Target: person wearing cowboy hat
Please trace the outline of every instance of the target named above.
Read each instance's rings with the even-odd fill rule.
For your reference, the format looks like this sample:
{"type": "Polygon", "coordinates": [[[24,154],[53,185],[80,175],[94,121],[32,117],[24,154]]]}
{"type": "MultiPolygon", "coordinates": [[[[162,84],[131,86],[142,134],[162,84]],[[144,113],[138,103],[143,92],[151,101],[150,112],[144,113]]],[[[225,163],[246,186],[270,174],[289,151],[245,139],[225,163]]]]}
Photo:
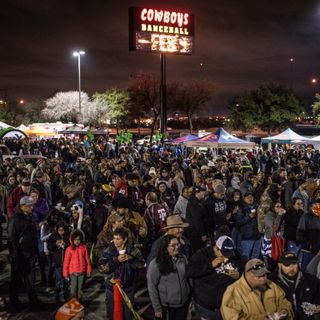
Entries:
{"type": "Polygon", "coordinates": [[[188,259],[191,255],[191,248],[189,240],[183,235],[184,229],[188,228],[189,224],[183,221],[180,215],[177,214],[166,217],[166,226],[161,229],[165,232],[165,234],[153,242],[151,249],[146,262],[148,267],[150,262],[154,259],[160,246],[162,238],[166,235],[172,235],[179,239],[180,245],[180,253],[184,254],[188,259]]]}

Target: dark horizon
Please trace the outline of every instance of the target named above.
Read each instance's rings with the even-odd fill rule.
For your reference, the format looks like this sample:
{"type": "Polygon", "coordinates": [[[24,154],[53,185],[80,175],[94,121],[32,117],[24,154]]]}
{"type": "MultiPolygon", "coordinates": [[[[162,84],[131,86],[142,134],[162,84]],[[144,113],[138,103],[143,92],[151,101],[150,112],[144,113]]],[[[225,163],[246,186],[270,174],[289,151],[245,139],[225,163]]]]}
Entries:
{"type": "MultiPolygon", "coordinates": [[[[3,0],[0,16],[1,36],[0,67],[0,99],[23,99],[27,101],[33,98],[50,97],[56,91],[77,90],[77,61],[72,56],[73,50],[82,49],[86,51],[86,55],[81,58],[82,89],[90,94],[103,91],[112,87],[126,87],[132,74],[142,71],[160,74],[159,55],[150,53],[130,52],[128,41],[128,10],[130,6],[160,7],[159,2],[153,1],[144,2],[135,0],[116,2],[96,0],[90,2],[83,0],[70,0],[66,2],[59,0],[32,0],[27,3],[15,0],[3,0]]],[[[310,79],[320,77],[320,55],[318,43],[320,39],[320,4],[316,1],[294,3],[284,0],[279,3],[275,1],[258,1],[246,0],[236,3],[230,0],[219,3],[210,1],[200,0],[195,2],[187,1],[163,1],[161,6],[189,11],[195,15],[195,53],[191,56],[179,56],[167,55],[167,81],[183,81],[199,78],[210,79],[215,85],[216,90],[211,106],[204,111],[213,114],[226,114],[227,101],[240,91],[253,89],[262,84],[271,81],[291,87],[307,106],[311,103],[320,81],[314,87],[310,83],[310,79]],[[294,58],[293,64],[290,63],[290,57],[294,58]]]]}

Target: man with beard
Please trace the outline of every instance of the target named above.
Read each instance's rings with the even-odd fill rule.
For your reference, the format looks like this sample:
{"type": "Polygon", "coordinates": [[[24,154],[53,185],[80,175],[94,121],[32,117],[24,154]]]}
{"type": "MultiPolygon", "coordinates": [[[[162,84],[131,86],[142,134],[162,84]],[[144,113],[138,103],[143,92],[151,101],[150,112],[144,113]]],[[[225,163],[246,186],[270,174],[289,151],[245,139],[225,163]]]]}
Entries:
{"type": "Polygon", "coordinates": [[[291,304],[286,298],[283,290],[273,282],[267,279],[267,274],[269,273],[263,261],[258,259],[250,259],[245,266],[245,271],[241,278],[228,287],[223,296],[222,304],[220,310],[224,320],[236,319],[240,320],[249,319],[261,320],[272,319],[294,319],[294,315],[291,304]]]}
{"type": "Polygon", "coordinates": [[[320,311],[320,280],[314,276],[304,272],[299,269],[297,256],[288,250],[281,255],[278,265],[278,270],[270,278],[284,290],[286,297],[292,304],[295,314],[295,319],[303,320],[308,319],[319,319],[320,311]]]}

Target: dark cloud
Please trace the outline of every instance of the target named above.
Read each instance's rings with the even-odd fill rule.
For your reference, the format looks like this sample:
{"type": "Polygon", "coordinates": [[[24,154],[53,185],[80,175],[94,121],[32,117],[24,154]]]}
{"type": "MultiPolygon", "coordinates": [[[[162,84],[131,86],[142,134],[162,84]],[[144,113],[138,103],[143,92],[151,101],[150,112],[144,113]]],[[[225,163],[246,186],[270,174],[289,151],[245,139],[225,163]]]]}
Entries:
{"type": "Polygon", "coordinates": [[[72,90],[77,88],[77,68],[76,61],[72,56],[72,49],[84,49],[87,53],[82,60],[82,77],[83,89],[90,93],[107,89],[111,86],[125,86],[133,73],[140,71],[159,73],[159,55],[128,52],[128,7],[141,5],[162,6],[169,8],[180,8],[192,11],[196,18],[196,41],[195,54],[189,57],[179,56],[167,56],[167,80],[189,80],[195,78],[208,78],[216,84],[215,110],[224,113],[227,99],[241,90],[253,88],[268,81],[274,81],[293,86],[297,93],[310,102],[315,91],[308,82],[311,76],[318,76],[320,71],[319,47],[320,31],[320,6],[318,1],[263,0],[259,1],[249,0],[236,1],[232,0],[137,1],[119,0],[30,0],[26,1],[10,0],[2,0],[0,14],[0,96],[5,88],[9,98],[29,98],[49,95],[56,90],[72,90]],[[291,55],[295,59],[292,69],[289,62],[291,55]]]}

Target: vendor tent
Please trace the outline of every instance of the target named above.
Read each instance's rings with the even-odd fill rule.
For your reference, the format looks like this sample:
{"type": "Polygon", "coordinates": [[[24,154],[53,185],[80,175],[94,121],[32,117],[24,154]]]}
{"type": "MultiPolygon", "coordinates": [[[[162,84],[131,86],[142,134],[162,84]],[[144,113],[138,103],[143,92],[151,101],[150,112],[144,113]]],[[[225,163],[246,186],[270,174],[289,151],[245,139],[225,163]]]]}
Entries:
{"type": "Polygon", "coordinates": [[[215,133],[211,133],[195,140],[190,141],[185,143],[186,146],[191,147],[199,147],[220,148],[230,148],[232,149],[253,148],[255,144],[254,143],[243,140],[232,135],[222,128],[219,128],[215,133]]]}
{"type": "Polygon", "coordinates": [[[71,126],[65,130],[61,131],[59,131],[59,133],[66,134],[84,134],[88,131],[82,126],[76,125],[72,125],[74,126],[71,126]]]}
{"type": "Polygon", "coordinates": [[[22,131],[18,129],[10,127],[6,128],[4,128],[0,130],[0,139],[5,138],[14,138],[18,139],[23,138],[27,138],[28,140],[28,136],[22,131]]]}
{"type": "Polygon", "coordinates": [[[194,141],[192,140],[198,139],[198,136],[193,135],[189,134],[187,135],[176,138],[169,142],[169,143],[174,144],[179,144],[184,143],[190,141],[194,141]]]}
{"type": "Polygon", "coordinates": [[[289,128],[277,135],[264,138],[260,141],[263,143],[267,143],[292,144],[306,144],[310,142],[310,139],[306,137],[300,135],[295,132],[289,128]]]}
{"type": "Polygon", "coordinates": [[[8,128],[11,127],[11,126],[1,121],[0,122],[0,129],[8,128]]]}
{"type": "Polygon", "coordinates": [[[57,134],[53,132],[39,127],[33,127],[24,131],[27,135],[31,136],[53,136],[57,134]]]}

